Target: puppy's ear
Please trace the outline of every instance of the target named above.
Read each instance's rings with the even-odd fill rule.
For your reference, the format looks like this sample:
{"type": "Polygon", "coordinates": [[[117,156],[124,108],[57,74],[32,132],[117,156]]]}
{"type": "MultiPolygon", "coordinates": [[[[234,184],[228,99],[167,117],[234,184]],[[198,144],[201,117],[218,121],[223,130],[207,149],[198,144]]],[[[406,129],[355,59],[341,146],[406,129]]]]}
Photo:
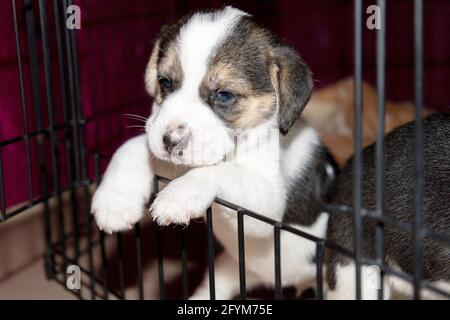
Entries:
{"type": "Polygon", "coordinates": [[[279,128],[282,134],[286,134],[295,122],[300,116],[308,101],[312,93],[313,83],[311,71],[301,58],[296,50],[286,45],[280,45],[271,52],[272,59],[271,74],[272,80],[277,96],[279,123],[279,128]]]}
{"type": "Polygon", "coordinates": [[[155,43],[151,54],[150,59],[147,65],[145,73],[145,87],[150,96],[154,98],[156,95],[157,72],[157,64],[159,56],[159,48],[160,40],[158,39],[155,43]]]}
{"type": "Polygon", "coordinates": [[[145,86],[148,93],[154,98],[156,95],[157,76],[158,76],[157,66],[160,55],[162,43],[166,39],[167,39],[171,32],[172,26],[168,25],[164,25],[161,29],[157,36],[155,41],[153,42],[154,44],[150,58],[146,68],[145,75],[145,86]]]}

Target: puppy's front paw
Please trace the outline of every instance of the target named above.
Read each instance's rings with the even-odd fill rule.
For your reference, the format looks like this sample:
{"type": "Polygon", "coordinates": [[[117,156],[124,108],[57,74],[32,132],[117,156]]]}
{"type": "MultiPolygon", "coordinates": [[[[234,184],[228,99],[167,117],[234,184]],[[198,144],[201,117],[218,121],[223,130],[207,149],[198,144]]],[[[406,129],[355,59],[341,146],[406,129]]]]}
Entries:
{"type": "Polygon", "coordinates": [[[95,193],[92,202],[91,211],[95,216],[96,221],[100,229],[108,233],[131,229],[133,225],[141,219],[144,213],[146,203],[150,194],[150,190],[148,190],[148,195],[133,189],[128,189],[123,186],[108,183],[100,185],[100,186],[95,193]]]}
{"type": "Polygon", "coordinates": [[[177,224],[183,224],[187,225],[191,219],[195,219],[201,217],[209,207],[217,194],[215,184],[204,179],[199,178],[189,173],[179,178],[174,180],[165,187],[157,196],[150,208],[153,218],[159,225],[167,225],[172,223],[177,224]]]}

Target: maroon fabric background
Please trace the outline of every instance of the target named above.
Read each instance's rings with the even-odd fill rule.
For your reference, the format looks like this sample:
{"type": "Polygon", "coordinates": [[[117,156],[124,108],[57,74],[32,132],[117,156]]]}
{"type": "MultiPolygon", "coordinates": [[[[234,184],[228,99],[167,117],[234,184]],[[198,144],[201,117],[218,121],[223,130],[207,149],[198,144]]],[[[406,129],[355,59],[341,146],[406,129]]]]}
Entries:
{"type": "MultiPolygon", "coordinates": [[[[337,0],[277,1],[258,0],[246,1],[182,1],[168,0],[160,1],[138,0],[78,0],[82,15],[82,30],[77,32],[81,78],[82,101],[84,113],[88,120],[86,127],[86,138],[89,151],[109,154],[127,138],[138,133],[139,129],[126,127],[139,124],[122,116],[125,112],[147,116],[150,112],[151,102],[144,90],[143,75],[155,35],[162,25],[175,20],[190,11],[230,4],[234,5],[253,14],[255,18],[296,47],[314,72],[315,84],[318,88],[353,74],[353,38],[352,1],[337,0]]],[[[425,1],[425,27],[424,32],[425,48],[425,105],[437,110],[450,110],[450,35],[450,1],[446,0],[425,1]]],[[[388,1],[387,32],[387,95],[389,99],[400,101],[413,100],[413,35],[412,0],[388,1]]],[[[24,131],[23,116],[19,91],[11,2],[1,0],[0,8],[0,141],[22,135],[24,131]]],[[[0,149],[4,173],[7,206],[27,199],[27,169],[24,142],[19,142],[0,149]]],[[[373,83],[375,79],[375,31],[364,29],[364,78],[373,83]]],[[[30,131],[36,130],[35,109],[30,94],[29,70],[23,19],[19,17],[26,83],[27,108],[30,131]]],[[[61,101],[57,84],[59,80],[56,70],[56,53],[52,51],[54,62],[55,100],[58,124],[62,122],[61,101]]],[[[61,141],[60,149],[61,185],[67,184],[62,136],[58,135],[61,141]]],[[[40,195],[36,157],[33,155],[34,196],[40,195]]],[[[43,127],[48,126],[47,113],[47,102],[41,81],[43,127]]],[[[53,28],[51,7],[48,3],[49,25],[53,28]]],[[[36,153],[36,140],[31,139],[32,151],[36,153]]],[[[48,154],[48,170],[52,169],[48,154]]],[[[366,1],[365,6],[375,3],[366,1]]],[[[54,37],[50,38],[54,48],[54,37]]]]}

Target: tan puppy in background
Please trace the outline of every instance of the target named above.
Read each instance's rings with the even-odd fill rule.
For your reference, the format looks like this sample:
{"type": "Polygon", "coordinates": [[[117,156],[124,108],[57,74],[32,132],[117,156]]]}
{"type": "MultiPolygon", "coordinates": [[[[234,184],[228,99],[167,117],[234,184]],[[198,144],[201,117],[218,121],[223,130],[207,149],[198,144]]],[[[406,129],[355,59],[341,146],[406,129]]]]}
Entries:
{"type": "MultiPolygon", "coordinates": [[[[307,121],[319,131],[322,139],[339,164],[343,166],[353,153],[354,103],[354,82],[353,78],[346,78],[337,82],[315,91],[310,100],[302,115],[307,121]]],[[[367,146],[375,142],[376,138],[377,98],[377,93],[375,88],[367,82],[363,82],[363,147],[367,146]]],[[[385,134],[402,125],[414,119],[414,107],[412,103],[408,102],[400,103],[386,100],[385,109],[385,134]]],[[[425,111],[424,116],[430,114],[430,111],[425,111]]]]}

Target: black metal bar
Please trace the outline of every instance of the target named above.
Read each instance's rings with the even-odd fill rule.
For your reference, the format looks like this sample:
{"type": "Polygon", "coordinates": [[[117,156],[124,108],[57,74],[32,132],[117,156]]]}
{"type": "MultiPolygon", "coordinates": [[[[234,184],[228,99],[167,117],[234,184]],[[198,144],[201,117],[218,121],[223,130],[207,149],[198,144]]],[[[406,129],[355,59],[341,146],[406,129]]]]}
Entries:
{"type": "MultiPolygon", "coordinates": [[[[69,35],[71,54],[72,58],[73,70],[73,76],[75,95],[75,105],[76,107],[75,120],[77,127],[78,136],[79,140],[78,139],[79,144],[78,149],[80,153],[79,157],[81,173],[83,180],[87,180],[86,152],[85,143],[84,117],[82,104],[81,99],[81,92],[80,85],[81,85],[79,64],[78,57],[78,53],[76,37],[75,30],[70,30],[69,35]]],[[[72,5],[72,0],[67,0],[68,6],[72,5]]]]}
{"type": "MultiPolygon", "coordinates": [[[[74,59],[73,54],[71,36],[71,32],[68,28],[64,28],[65,32],[65,49],[67,61],[68,87],[69,100],[70,112],[70,122],[72,129],[73,150],[74,166],[75,171],[74,175],[76,180],[79,181],[81,175],[80,162],[80,157],[81,153],[79,149],[80,148],[78,127],[77,118],[77,103],[76,90],[75,86],[76,82],[74,67],[73,62],[74,59]]],[[[68,4],[68,0],[63,0],[62,4],[62,8],[64,17],[66,17],[68,4]]]]}
{"type": "Polygon", "coordinates": [[[34,107],[36,109],[36,113],[35,117],[36,121],[36,126],[39,130],[43,128],[41,101],[40,84],[39,66],[36,39],[35,10],[32,0],[25,0],[25,13],[27,36],[30,62],[32,83],[32,91],[34,107]]]}
{"type": "Polygon", "coordinates": [[[33,168],[31,158],[31,151],[29,137],[28,119],[27,104],[25,92],[24,82],[23,75],[22,58],[20,40],[18,22],[17,15],[16,0],[12,0],[13,17],[15,34],[16,49],[18,66],[18,72],[20,89],[21,101],[22,112],[23,118],[24,139],[26,156],[27,169],[28,191],[28,198],[31,202],[33,198],[33,168]]]}
{"type": "Polygon", "coordinates": [[[274,227],[274,257],[275,269],[274,267],[275,273],[275,299],[278,300],[282,299],[282,292],[281,271],[281,255],[280,240],[281,224],[276,224],[274,227]]]}
{"type": "MultiPolygon", "coordinates": [[[[76,137],[73,128],[71,101],[70,96],[71,92],[68,86],[72,81],[68,72],[68,68],[64,61],[68,62],[70,58],[67,55],[68,48],[62,44],[67,36],[65,25],[66,17],[66,7],[64,1],[53,0],[54,7],[56,42],[58,59],[58,63],[60,79],[61,101],[63,109],[63,121],[69,126],[64,126],[65,136],[65,145],[67,161],[67,168],[68,178],[71,184],[77,184],[77,151],[74,142],[76,137]]],[[[79,241],[78,220],[78,201],[76,193],[76,186],[70,189],[70,195],[72,215],[72,224],[74,240],[73,242],[74,252],[74,260],[78,263],[80,254],[79,241]]]]}
{"type": "MultiPolygon", "coordinates": [[[[156,246],[158,266],[159,288],[160,300],[161,300],[165,299],[165,290],[164,267],[163,244],[162,231],[160,227],[156,226],[156,231],[155,229],[156,237],[156,246]]],[[[156,194],[159,192],[159,186],[158,181],[159,181],[158,177],[155,177],[153,181],[153,193],[156,194]]]]}
{"type": "MultiPolygon", "coordinates": [[[[35,9],[32,0],[25,0],[25,17],[29,51],[32,86],[33,103],[35,110],[36,126],[39,131],[43,128],[41,101],[39,67],[36,38],[36,28],[34,14],[35,9]]],[[[49,207],[48,200],[43,201],[44,207],[44,228],[46,245],[45,262],[45,270],[48,278],[54,278],[54,257],[52,245],[52,237],[50,211],[49,207]]],[[[45,147],[43,137],[37,137],[38,153],[38,159],[41,187],[41,191],[44,198],[48,198],[48,182],[45,153],[45,147]]]]}
{"type": "Polygon", "coordinates": [[[215,277],[214,264],[215,254],[214,245],[213,222],[212,213],[212,209],[213,208],[209,207],[206,213],[207,231],[208,253],[208,264],[209,280],[210,296],[210,300],[215,300],[215,277]]]}
{"type": "MultiPolygon", "coordinates": [[[[36,137],[37,138],[44,138],[49,135],[50,129],[50,128],[46,127],[48,128],[42,128],[28,133],[27,137],[23,134],[15,137],[0,141],[0,148],[3,148],[7,146],[22,141],[26,142],[24,141],[27,139],[36,137]]],[[[64,124],[59,124],[54,126],[54,130],[58,131],[59,130],[63,129],[68,125],[64,124]]]]}
{"type": "Polygon", "coordinates": [[[244,300],[247,298],[246,281],[245,253],[245,246],[244,225],[244,221],[245,209],[239,209],[237,213],[238,215],[238,243],[239,265],[239,269],[240,291],[240,299],[244,300]]]}
{"type": "MultiPolygon", "coordinates": [[[[65,149],[67,161],[67,168],[68,178],[71,183],[76,181],[75,180],[74,154],[73,156],[74,149],[71,137],[70,112],[68,102],[68,97],[66,77],[65,55],[64,46],[64,33],[62,29],[62,25],[65,25],[65,14],[63,10],[63,3],[59,0],[53,0],[53,4],[55,24],[56,44],[58,60],[58,64],[60,83],[60,90],[63,118],[64,123],[69,126],[64,126],[64,133],[65,149]]],[[[75,192],[75,188],[70,190],[70,194],[72,211],[73,212],[77,212],[77,201],[75,192]]],[[[78,260],[79,253],[78,236],[78,230],[75,230],[74,235],[75,239],[74,244],[75,259],[78,260]]],[[[77,217],[72,213],[73,225],[77,225],[77,217]]]]}
{"type": "MultiPolygon", "coordinates": [[[[91,295],[91,299],[95,299],[96,295],[96,285],[94,264],[93,245],[93,231],[92,220],[93,216],[90,212],[90,193],[88,188],[90,183],[87,179],[86,172],[87,171],[83,170],[83,210],[85,222],[87,238],[88,246],[87,244],[88,259],[90,282],[89,288],[91,295]]],[[[78,232],[78,226],[77,229],[77,234],[78,232]]]]}
{"type": "MultiPolygon", "coordinates": [[[[88,181],[86,161],[85,138],[82,117],[83,119],[83,111],[81,103],[80,80],[78,60],[77,45],[76,41],[75,30],[69,30],[66,27],[66,42],[67,40],[69,55],[71,58],[69,62],[69,70],[72,70],[71,84],[73,84],[73,89],[74,105],[72,105],[72,119],[76,127],[75,133],[76,132],[78,139],[78,144],[74,147],[79,153],[75,155],[79,162],[79,164],[81,179],[86,183],[83,183],[84,198],[83,197],[85,222],[87,226],[88,250],[88,256],[89,266],[91,273],[91,292],[93,299],[95,296],[95,274],[92,247],[92,217],[90,214],[90,196],[88,188],[90,186],[85,182],[88,181]]],[[[72,5],[72,0],[67,0],[66,4],[68,6],[72,5]]]]}
{"type": "Polygon", "coordinates": [[[142,258],[142,251],[141,232],[141,228],[139,223],[138,222],[135,226],[135,230],[136,250],[137,274],[138,288],[139,299],[144,301],[144,288],[143,279],[142,258]]]}
{"type": "MultiPolygon", "coordinates": [[[[70,111],[68,105],[66,73],[65,57],[64,42],[64,34],[62,25],[64,25],[65,17],[65,12],[63,11],[62,2],[58,0],[53,0],[53,10],[55,21],[56,45],[57,50],[59,78],[62,110],[64,123],[69,125],[64,127],[64,138],[67,162],[67,175],[70,182],[75,182],[73,156],[74,158],[75,151],[70,134],[70,111]]],[[[78,218],[75,212],[78,212],[77,198],[74,187],[70,191],[70,195],[72,211],[72,220],[74,235],[74,252],[75,260],[78,263],[80,252],[78,236],[78,218]]]]}
{"type": "Polygon", "coordinates": [[[324,248],[324,243],[325,242],[321,241],[316,243],[316,271],[317,275],[316,280],[316,292],[317,300],[323,300],[323,270],[324,248]]]}
{"type": "MultiPolygon", "coordinates": [[[[101,272],[103,292],[103,299],[108,301],[109,295],[108,283],[107,270],[107,262],[106,251],[105,236],[104,232],[100,231],[100,240],[101,262],[101,272]]],[[[100,184],[100,157],[98,154],[94,154],[94,166],[95,182],[97,186],[100,184]]]]}
{"type": "MultiPolygon", "coordinates": [[[[62,26],[63,24],[61,20],[66,21],[62,18],[64,18],[64,14],[63,10],[61,6],[62,4],[60,0],[53,0],[53,4],[55,25],[56,43],[58,62],[58,68],[60,81],[60,85],[61,99],[64,123],[68,123],[69,119],[68,105],[67,98],[67,90],[65,66],[64,60],[65,62],[64,45],[63,47],[64,39],[64,32],[62,32],[62,26]]],[[[66,144],[71,141],[67,139],[68,134],[67,129],[70,129],[67,127],[65,127],[66,131],[66,144]]]]}
{"type": "Polygon", "coordinates": [[[105,233],[102,231],[100,231],[100,240],[101,260],[101,265],[102,263],[101,271],[103,292],[103,296],[104,300],[108,300],[109,298],[109,294],[107,268],[107,258],[106,254],[105,233]]]}
{"type": "Polygon", "coordinates": [[[123,238],[121,233],[117,233],[116,238],[117,242],[118,254],[118,265],[119,277],[120,295],[121,299],[125,299],[125,283],[124,264],[123,243],[123,238]]]}
{"type": "Polygon", "coordinates": [[[362,165],[362,93],[362,29],[363,25],[362,18],[362,0],[354,0],[354,75],[355,79],[354,100],[355,101],[354,110],[355,127],[354,134],[354,162],[353,166],[354,176],[354,225],[355,266],[356,299],[361,300],[361,267],[362,245],[362,217],[361,213],[362,203],[362,174],[363,170],[362,165]]]}
{"type": "MultiPolygon", "coordinates": [[[[52,62],[50,48],[50,44],[48,32],[46,2],[45,0],[39,0],[39,12],[42,40],[42,44],[44,64],[44,70],[45,84],[47,103],[48,117],[50,132],[50,144],[53,186],[57,201],[57,209],[59,221],[59,235],[61,239],[63,266],[65,271],[67,264],[66,244],[65,229],[65,219],[63,209],[63,203],[61,194],[60,179],[59,154],[57,136],[54,128],[55,122],[55,112],[56,114],[54,99],[52,69],[52,62]]],[[[64,271],[63,274],[64,279],[66,278],[66,274],[64,271]]]]}
{"type": "Polygon", "coordinates": [[[420,299],[420,294],[422,275],[422,261],[423,257],[422,248],[422,241],[423,237],[422,226],[422,210],[423,176],[423,122],[422,118],[424,97],[423,99],[423,0],[414,0],[414,60],[415,82],[415,142],[414,146],[415,160],[415,168],[414,209],[414,231],[413,235],[414,243],[413,263],[414,267],[414,299],[420,299]]]}
{"type": "Polygon", "coordinates": [[[162,230],[158,227],[156,227],[156,245],[158,264],[159,287],[159,291],[160,299],[161,300],[165,299],[165,290],[164,269],[163,251],[162,240],[162,230]]]}
{"type": "Polygon", "coordinates": [[[187,300],[189,296],[188,270],[188,256],[187,254],[188,228],[184,228],[181,232],[181,251],[182,273],[182,291],[183,299],[187,300]]]}
{"type": "MultiPolygon", "coordinates": [[[[385,74],[386,58],[385,54],[386,16],[386,0],[378,0],[378,5],[380,9],[380,28],[377,32],[377,111],[377,123],[376,146],[376,210],[381,218],[384,214],[384,141],[385,119],[385,74]]],[[[376,252],[377,259],[380,263],[384,261],[384,224],[379,222],[378,221],[376,229],[376,241],[377,245],[376,252]]],[[[381,270],[380,275],[380,287],[378,291],[378,299],[383,301],[384,293],[384,274],[381,270]]]]}
{"type": "Polygon", "coordinates": [[[85,183],[83,187],[83,194],[84,212],[85,222],[87,230],[88,250],[88,261],[90,273],[90,284],[91,298],[95,300],[95,284],[96,286],[95,277],[94,261],[93,250],[93,234],[92,219],[92,215],[90,212],[90,194],[88,188],[88,183],[85,183]]]}

